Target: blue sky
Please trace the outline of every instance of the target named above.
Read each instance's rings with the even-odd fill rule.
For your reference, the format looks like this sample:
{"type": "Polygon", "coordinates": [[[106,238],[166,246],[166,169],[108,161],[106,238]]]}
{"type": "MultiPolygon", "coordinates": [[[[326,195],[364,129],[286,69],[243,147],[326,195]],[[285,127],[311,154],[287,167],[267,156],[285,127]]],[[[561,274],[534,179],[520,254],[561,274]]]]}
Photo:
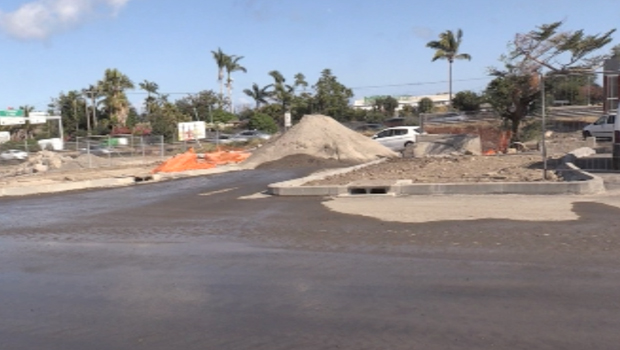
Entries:
{"type": "MultiPolygon", "coordinates": [[[[488,82],[487,67],[500,65],[498,59],[516,33],[530,31],[540,24],[564,20],[566,30],[584,29],[588,34],[601,33],[620,25],[620,12],[615,0],[592,0],[588,1],[560,0],[519,1],[515,0],[450,0],[440,1],[394,0],[86,0],[3,0],[0,4],[0,109],[28,104],[43,111],[52,98],[63,92],[82,89],[102,78],[105,68],[117,68],[137,84],[145,79],[159,84],[161,92],[168,93],[175,99],[206,89],[218,91],[217,70],[211,51],[221,48],[225,53],[245,56],[240,62],[249,72],[234,74],[234,104],[252,103],[241,91],[256,82],[261,86],[272,83],[268,71],[277,69],[291,82],[296,73],[303,73],[310,84],[315,83],[323,69],[329,68],[341,83],[353,89],[356,98],[373,95],[421,95],[447,91],[447,61],[431,62],[433,51],[425,47],[426,42],[437,39],[440,32],[461,28],[464,33],[461,51],[472,55],[472,61],[457,61],[454,66],[454,90],[482,91],[488,82]]],[[[128,94],[133,104],[139,106],[146,94],[137,89],[128,94]]],[[[608,49],[620,42],[616,37],[608,49]]]]}

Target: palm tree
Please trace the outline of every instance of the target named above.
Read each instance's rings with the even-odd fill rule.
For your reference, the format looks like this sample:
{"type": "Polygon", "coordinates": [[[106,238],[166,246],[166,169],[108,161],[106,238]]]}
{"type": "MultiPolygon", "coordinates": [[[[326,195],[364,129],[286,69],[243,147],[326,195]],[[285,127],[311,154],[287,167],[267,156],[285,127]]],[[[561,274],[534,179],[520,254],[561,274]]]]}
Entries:
{"type": "Polygon", "coordinates": [[[222,52],[221,47],[216,51],[211,51],[212,54],[218,68],[218,80],[220,87],[220,99],[222,98],[223,94],[224,71],[228,61],[230,61],[231,57],[222,52]]]}
{"type": "MultiPolygon", "coordinates": [[[[24,135],[24,139],[27,139],[34,138],[34,128],[30,122],[31,121],[27,120],[24,125],[21,129],[23,131],[24,135]]],[[[23,105],[25,106],[20,106],[19,109],[24,111],[24,117],[28,118],[30,116],[30,112],[34,111],[34,107],[29,105],[23,105]]]]}
{"type": "Polygon", "coordinates": [[[252,89],[244,89],[243,92],[254,100],[256,104],[255,110],[258,110],[260,108],[260,104],[263,103],[265,104],[268,103],[267,98],[271,97],[271,92],[267,90],[273,86],[273,83],[261,88],[255,82],[252,86],[252,89]]]}
{"type": "Polygon", "coordinates": [[[282,105],[283,113],[287,111],[287,107],[292,99],[295,87],[284,83],[286,80],[282,74],[278,70],[273,70],[268,73],[274,80],[274,90],[271,97],[282,105]]]}
{"type": "Polygon", "coordinates": [[[228,92],[228,98],[230,102],[230,112],[233,113],[232,92],[232,86],[233,80],[231,77],[231,73],[238,71],[247,72],[247,69],[237,62],[243,58],[243,56],[238,56],[232,55],[226,63],[225,67],[227,75],[226,85],[228,92]]]}
{"type": "Polygon", "coordinates": [[[91,119],[92,121],[92,126],[97,127],[98,125],[98,120],[96,115],[97,105],[97,101],[102,95],[101,87],[98,83],[94,85],[92,84],[87,88],[82,90],[82,92],[85,96],[91,100],[92,116],[89,116],[87,111],[86,113],[87,131],[88,135],[92,134],[91,133],[91,119]]]}
{"type": "Polygon", "coordinates": [[[124,90],[134,88],[133,82],[125,75],[116,69],[107,69],[104,74],[104,78],[100,83],[101,89],[105,98],[103,102],[110,115],[111,119],[116,121],[119,125],[124,126],[126,122],[129,112],[129,102],[125,93],[124,90]]]}
{"type": "Polygon", "coordinates": [[[440,40],[428,42],[426,46],[435,50],[435,54],[432,60],[433,62],[439,59],[446,59],[449,63],[449,103],[452,104],[452,64],[455,59],[464,59],[471,60],[471,55],[464,53],[459,53],[459,49],[462,41],[462,30],[458,28],[456,35],[450,30],[445,31],[439,35],[440,40]]]}
{"type": "Polygon", "coordinates": [[[155,102],[155,98],[150,95],[158,95],[160,94],[156,91],[160,88],[159,87],[157,83],[148,81],[149,80],[144,80],[143,82],[139,83],[139,87],[147,92],[147,97],[145,103],[146,108],[147,110],[147,114],[151,112],[151,105],[155,102]]]}

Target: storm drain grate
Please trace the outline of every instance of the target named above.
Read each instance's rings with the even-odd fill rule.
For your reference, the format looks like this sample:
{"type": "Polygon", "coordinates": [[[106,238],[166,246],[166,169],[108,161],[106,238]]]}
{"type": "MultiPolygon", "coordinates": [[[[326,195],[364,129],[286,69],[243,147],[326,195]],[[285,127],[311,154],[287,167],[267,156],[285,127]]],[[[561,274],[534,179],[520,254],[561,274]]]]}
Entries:
{"type": "Polygon", "coordinates": [[[388,194],[389,188],[387,187],[355,187],[353,188],[349,188],[349,194],[352,195],[357,195],[376,194],[388,194]]]}

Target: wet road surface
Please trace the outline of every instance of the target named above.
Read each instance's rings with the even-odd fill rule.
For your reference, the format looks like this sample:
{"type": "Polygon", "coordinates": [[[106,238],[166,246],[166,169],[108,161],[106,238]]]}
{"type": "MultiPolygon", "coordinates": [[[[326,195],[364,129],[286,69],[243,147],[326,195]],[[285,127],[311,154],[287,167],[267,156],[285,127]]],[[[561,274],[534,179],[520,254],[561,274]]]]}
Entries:
{"type": "Polygon", "coordinates": [[[608,240],[617,232],[617,209],[592,202],[574,206],[581,219],[573,224],[500,220],[422,224],[401,224],[327,211],[319,198],[247,198],[265,189],[266,184],[301,175],[299,170],[277,172],[250,171],[108,190],[0,200],[0,349],[456,349],[615,349],[620,342],[620,270],[615,252],[607,253],[599,246],[586,244],[576,251],[561,250],[559,245],[506,240],[501,248],[452,247],[441,243],[451,234],[485,235],[496,241],[508,232],[561,231],[568,235],[592,231],[608,240]],[[419,236],[414,243],[409,239],[413,233],[419,236]]]}

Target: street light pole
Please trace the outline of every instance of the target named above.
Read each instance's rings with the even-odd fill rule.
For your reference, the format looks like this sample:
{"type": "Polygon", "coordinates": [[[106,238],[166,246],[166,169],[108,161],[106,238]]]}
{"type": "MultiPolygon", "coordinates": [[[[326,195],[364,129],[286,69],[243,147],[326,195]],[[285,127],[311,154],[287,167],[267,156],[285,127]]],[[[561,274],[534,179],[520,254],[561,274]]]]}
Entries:
{"type": "Polygon", "coordinates": [[[547,181],[547,159],[546,136],[546,110],[545,91],[545,87],[544,74],[541,69],[540,76],[541,91],[542,125],[542,147],[543,169],[543,179],[547,181]]]}

